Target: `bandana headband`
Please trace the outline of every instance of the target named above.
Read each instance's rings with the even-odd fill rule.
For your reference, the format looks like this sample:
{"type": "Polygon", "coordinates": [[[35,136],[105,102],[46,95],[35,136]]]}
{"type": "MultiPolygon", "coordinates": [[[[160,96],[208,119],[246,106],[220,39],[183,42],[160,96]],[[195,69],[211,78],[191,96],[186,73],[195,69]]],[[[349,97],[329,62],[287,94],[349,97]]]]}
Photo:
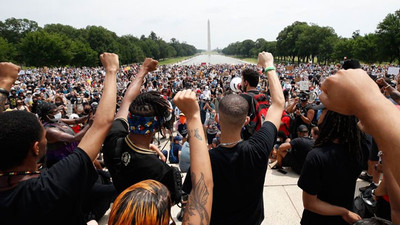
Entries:
{"type": "Polygon", "coordinates": [[[144,117],[135,115],[129,113],[128,118],[129,127],[129,131],[133,134],[139,134],[143,135],[152,133],[156,132],[159,128],[160,126],[160,122],[157,116],[148,117],[144,117]]]}

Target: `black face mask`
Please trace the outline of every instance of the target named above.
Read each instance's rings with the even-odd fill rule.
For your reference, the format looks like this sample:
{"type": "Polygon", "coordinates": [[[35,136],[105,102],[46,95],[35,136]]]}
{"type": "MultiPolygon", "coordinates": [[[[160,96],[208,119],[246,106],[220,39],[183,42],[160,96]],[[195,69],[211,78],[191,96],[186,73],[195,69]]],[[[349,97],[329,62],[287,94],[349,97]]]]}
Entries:
{"type": "Polygon", "coordinates": [[[56,102],[55,104],[56,106],[60,106],[64,104],[60,102],[56,102]]]}
{"type": "Polygon", "coordinates": [[[90,108],[85,108],[84,110],[85,114],[89,114],[91,110],[90,108]]]}

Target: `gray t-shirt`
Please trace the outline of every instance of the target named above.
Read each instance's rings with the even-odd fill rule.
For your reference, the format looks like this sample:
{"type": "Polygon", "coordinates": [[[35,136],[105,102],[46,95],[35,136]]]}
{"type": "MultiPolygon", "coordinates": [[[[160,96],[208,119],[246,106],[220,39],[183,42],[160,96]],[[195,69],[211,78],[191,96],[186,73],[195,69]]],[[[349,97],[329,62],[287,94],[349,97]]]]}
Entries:
{"type": "Polygon", "coordinates": [[[181,171],[186,173],[188,170],[190,166],[190,147],[188,142],[185,142],[182,147],[181,152],[180,158],[179,165],[181,171]]]}

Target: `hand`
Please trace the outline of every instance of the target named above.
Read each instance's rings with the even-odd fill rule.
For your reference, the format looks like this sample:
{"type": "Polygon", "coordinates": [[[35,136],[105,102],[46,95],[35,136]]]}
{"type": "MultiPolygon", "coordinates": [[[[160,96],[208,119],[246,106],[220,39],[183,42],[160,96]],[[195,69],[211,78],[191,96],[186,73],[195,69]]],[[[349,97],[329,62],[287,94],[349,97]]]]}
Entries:
{"type": "Polygon", "coordinates": [[[143,63],[142,67],[148,72],[151,72],[157,69],[158,61],[151,58],[146,58],[144,62],[143,63]]]}
{"type": "Polygon", "coordinates": [[[19,70],[20,72],[20,67],[12,63],[1,62],[0,65],[0,88],[3,88],[7,90],[8,91],[10,91],[11,87],[17,79],[18,75],[19,70]]]}
{"type": "Polygon", "coordinates": [[[384,87],[388,86],[388,83],[383,79],[385,78],[380,78],[376,80],[376,82],[380,87],[384,87]]]}
{"type": "Polygon", "coordinates": [[[294,100],[294,101],[296,104],[299,103],[299,97],[296,97],[294,100]]]}
{"type": "Polygon", "coordinates": [[[189,119],[194,116],[199,114],[200,111],[195,92],[194,92],[190,90],[185,90],[177,93],[174,98],[173,101],[182,113],[184,113],[187,119],[189,119]]]}
{"type": "Polygon", "coordinates": [[[273,66],[273,55],[271,53],[267,52],[262,52],[258,54],[258,64],[256,65],[260,66],[264,68],[271,66],[273,66]]]}
{"type": "Polygon", "coordinates": [[[330,110],[346,115],[355,115],[366,110],[366,109],[370,107],[371,102],[378,102],[383,100],[384,98],[379,89],[377,84],[368,76],[366,72],[361,69],[351,69],[338,71],[336,75],[329,77],[322,83],[321,88],[323,92],[320,96],[321,102],[330,110]]]}
{"type": "Polygon", "coordinates": [[[295,112],[296,115],[299,116],[301,115],[301,113],[299,109],[296,109],[295,112]]]}
{"type": "Polygon", "coordinates": [[[347,223],[352,224],[359,220],[363,219],[357,214],[348,210],[346,214],[342,215],[342,217],[347,223]]]}
{"type": "Polygon", "coordinates": [[[119,69],[119,62],[118,55],[117,55],[113,53],[106,53],[106,52],[100,55],[100,60],[106,71],[106,72],[108,71],[113,72],[117,72],[119,69]]]}

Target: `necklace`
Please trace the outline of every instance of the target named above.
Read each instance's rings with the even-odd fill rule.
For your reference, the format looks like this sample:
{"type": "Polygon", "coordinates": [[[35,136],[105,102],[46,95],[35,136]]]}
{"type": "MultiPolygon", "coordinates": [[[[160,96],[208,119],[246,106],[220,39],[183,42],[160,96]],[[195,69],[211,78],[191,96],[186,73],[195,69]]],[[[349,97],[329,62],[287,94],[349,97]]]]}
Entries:
{"type": "Polygon", "coordinates": [[[233,145],[235,145],[243,141],[243,139],[241,139],[239,140],[234,142],[226,143],[221,143],[216,147],[222,146],[223,147],[233,145]]]}
{"type": "Polygon", "coordinates": [[[133,143],[128,137],[129,136],[125,137],[125,140],[127,144],[133,151],[143,154],[151,154],[149,155],[157,154],[156,152],[150,149],[147,149],[139,147],[134,144],[133,143]]]}
{"type": "Polygon", "coordinates": [[[5,176],[10,176],[25,175],[29,175],[40,174],[40,171],[18,171],[16,172],[0,172],[0,177],[5,176]]]}

